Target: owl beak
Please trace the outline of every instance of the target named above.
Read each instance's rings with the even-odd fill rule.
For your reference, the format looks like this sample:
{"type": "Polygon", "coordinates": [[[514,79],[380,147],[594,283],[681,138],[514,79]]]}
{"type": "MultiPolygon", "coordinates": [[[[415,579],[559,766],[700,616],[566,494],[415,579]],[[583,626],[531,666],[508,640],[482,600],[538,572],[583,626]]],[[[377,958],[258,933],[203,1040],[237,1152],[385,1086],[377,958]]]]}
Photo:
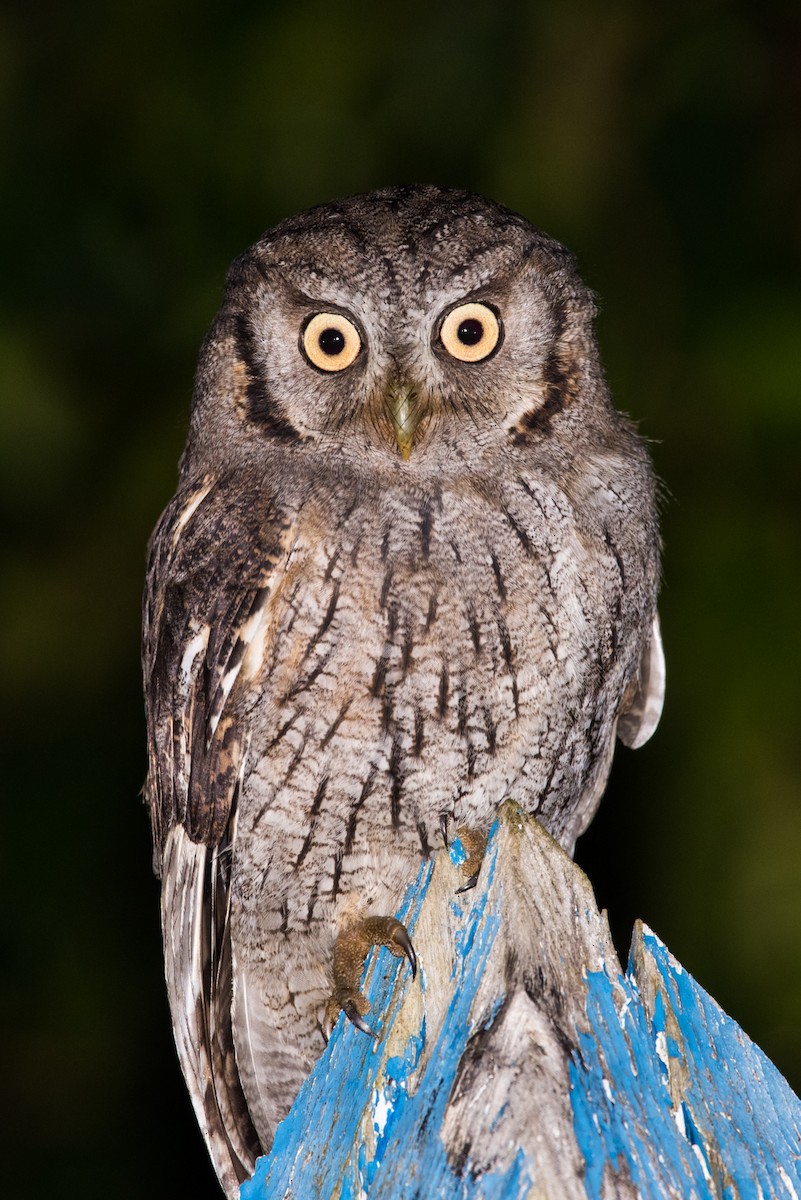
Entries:
{"type": "Polygon", "coordinates": [[[416,432],[425,414],[425,406],[416,388],[406,384],[391,384],[384,395],[385,407],[391,423],[393,435],[402,458],[405,462],[410,458],[416,432]]]}

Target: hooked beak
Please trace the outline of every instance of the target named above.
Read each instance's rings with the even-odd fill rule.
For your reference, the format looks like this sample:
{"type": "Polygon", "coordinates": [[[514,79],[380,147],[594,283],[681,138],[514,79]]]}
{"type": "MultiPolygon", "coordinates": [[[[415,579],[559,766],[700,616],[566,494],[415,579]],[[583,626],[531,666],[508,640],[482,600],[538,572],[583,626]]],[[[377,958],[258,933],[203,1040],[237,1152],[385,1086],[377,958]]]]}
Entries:
{"type": "Polygon", "coordinates": [[[384,394],[384,402],[398,449],[405,462],[410,458],[416,432],[428,410],[426,403],[418,390],[409,384],[392,383],[384,394]]]}

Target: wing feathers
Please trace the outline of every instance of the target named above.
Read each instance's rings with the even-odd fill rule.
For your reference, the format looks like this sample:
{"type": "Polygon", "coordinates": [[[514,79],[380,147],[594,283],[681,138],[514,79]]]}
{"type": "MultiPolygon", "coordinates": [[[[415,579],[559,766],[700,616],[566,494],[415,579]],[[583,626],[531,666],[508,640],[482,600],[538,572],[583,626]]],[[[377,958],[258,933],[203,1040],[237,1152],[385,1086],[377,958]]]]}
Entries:
{"type": "Polygon", "coordinates": [[[265,656],[273,568],[285,554],[289,526],[275,508],[238,507],[222,486],[207,478],[183,490],[164,513],[151,545],[145,606],[143,658],[149,739],[149,768],[146,792],[152,818],[155,866],[162,879],[162,919],[166,978],[176,1045],[195,1111],[220,1180],[229,1198],[238,1197],[240,1181],[249,1177],[261,1147],[249,1114],[236,1063],[232,1031],[233,976],[230,931],[230,884],[238,799],[247,765],[249,693],[259,686],[259,668],[265,656]]]}
{"type": "Polygon", "coordinates": [[[649,739],[657,727],[663,708],[665,688],[665,662],[658,614],[654,619],[650,637],[644,648],[640,666],[639,678],[631,696],[625,701],[618,720],[617,733],[623,743],[633,749],[639,748],[649,739]]]}
{"type": "Polygon", "coordinates": [[[164,513],[151,545],[145,608],[143,659],[150,748],[150,766],[146,790],[153,826],[158,871],[165,837],[174,819],[184,823],[192,838],[214,846],[223,834],[230,814],[233,791],[242,761],[242,734],[237,706],[257,684],[258,667],[263,659],[275,565],[286,555],[290,526],[277,508],[240,508],[221,486],[206,478],[180,493],[164,513]]]}

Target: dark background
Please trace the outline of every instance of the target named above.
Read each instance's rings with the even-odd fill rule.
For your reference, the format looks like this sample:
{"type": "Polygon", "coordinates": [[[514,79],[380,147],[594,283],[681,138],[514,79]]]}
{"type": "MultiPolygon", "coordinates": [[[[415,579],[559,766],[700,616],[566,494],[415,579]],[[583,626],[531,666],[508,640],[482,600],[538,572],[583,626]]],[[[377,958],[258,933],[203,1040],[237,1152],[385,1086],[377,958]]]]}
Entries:
{"type": "Polygon", "coordinates": [[[0,22],[0,119],[4,143],[0,349],[0,496],[8,555],[0,592],[5,880],[0,1021],[6,1091],[4,1189],[12,1197],[211,1197],[216,1194],[174,1059],[161,977],[157,898],[140,790],[146,766],[138,661],[139,602],[147,536],[173,489],[199,342],[216,308],[227,263],[275,220],[312,203],[395,181],[465,185],[515,208],[573,248],[602,305],[598,331],[617,403],[640,421],[665,484],[663,626],[670,680],[663,724],[646,749],[619,752],[605,804],[579,850],[625,956],[633,918],[641,915],[799,1088],[801,1084],[801,741],[799,737],[801,432],[801,20],[796,2],[553,3],[372,3],[133,4],[79,2],[6,7],[0,22]]]}

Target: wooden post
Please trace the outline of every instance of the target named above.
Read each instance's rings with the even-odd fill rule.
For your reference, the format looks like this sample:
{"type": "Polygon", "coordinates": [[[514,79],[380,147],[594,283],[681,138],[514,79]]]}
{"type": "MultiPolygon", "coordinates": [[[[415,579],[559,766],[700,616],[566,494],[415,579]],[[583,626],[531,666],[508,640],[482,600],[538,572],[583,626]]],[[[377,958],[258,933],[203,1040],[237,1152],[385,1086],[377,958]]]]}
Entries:
{"type": "Polygon", "coordinates": [[[425,865],[398,915],[410,930],[421,966],[416,980],[384,949],[370,957],[365,984],[379,1038],[373,1041],[340,1018],[326,1050],[277,1133],[275,1145],[240,1191],[242,1200],[473,1200],[653,1198],[801,1198],[801,1103],[771,1063],[678,964],[655,935],[638,922],[626,974],[616,958],[605,914],[599,913],[588,879],[539,825],[509,801],[499,811],[476,888],[459,896],[458,843],[425,865]]]}

